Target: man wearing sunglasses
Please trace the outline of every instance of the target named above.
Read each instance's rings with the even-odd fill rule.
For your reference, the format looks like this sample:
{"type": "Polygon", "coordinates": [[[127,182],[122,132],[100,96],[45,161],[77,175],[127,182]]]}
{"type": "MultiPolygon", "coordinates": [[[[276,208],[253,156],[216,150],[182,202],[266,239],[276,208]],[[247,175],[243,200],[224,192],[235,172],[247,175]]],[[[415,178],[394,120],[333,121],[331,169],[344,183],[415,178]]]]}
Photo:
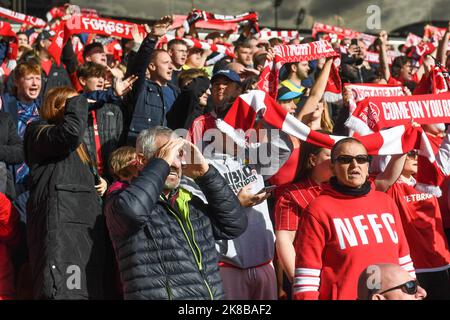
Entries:
{"type": "Polygon", "coordinates": [[[375,190],[375,183],[368,179],[370,158],[364,145],[354,138],[345,138],[334,144],[331,153],[331,167],[333,175],[328,184],[322,184],[322,193],[310,203],[300,216],[296,238],[296,258],[293,297],[300,300],[354,300],[357,296],[357,280],[361,271],[369,265],[382,261],[387,263],[398,264],[415,278],[414,267],[410,257],[409,248],[403,230],[397,207],[392,199],[384,193],[375,190]]]}
{"type": "Polygon", "coordinates": [[[392,264],[377,264],[368,266],[360,275],[358,283],[358,300],[422,300],[426,298],[427,292],[419,285],[418,281],[410,276],[411,275],[398,265],[392,264]]]}

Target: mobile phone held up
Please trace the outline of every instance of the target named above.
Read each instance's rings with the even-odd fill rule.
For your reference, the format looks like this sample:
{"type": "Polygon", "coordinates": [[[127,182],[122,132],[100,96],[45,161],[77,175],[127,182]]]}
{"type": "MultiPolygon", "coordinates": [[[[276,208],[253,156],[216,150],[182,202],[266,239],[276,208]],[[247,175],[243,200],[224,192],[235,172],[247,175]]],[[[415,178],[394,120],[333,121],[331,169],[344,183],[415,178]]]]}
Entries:
{"type": "Polygon", "coordinates": [[[267,186],[261,189],[257,194],[260,194],[264,192],[271,192],[275,190],[278,186],[274,185],[270,185],[272,186],[267,186]]]}

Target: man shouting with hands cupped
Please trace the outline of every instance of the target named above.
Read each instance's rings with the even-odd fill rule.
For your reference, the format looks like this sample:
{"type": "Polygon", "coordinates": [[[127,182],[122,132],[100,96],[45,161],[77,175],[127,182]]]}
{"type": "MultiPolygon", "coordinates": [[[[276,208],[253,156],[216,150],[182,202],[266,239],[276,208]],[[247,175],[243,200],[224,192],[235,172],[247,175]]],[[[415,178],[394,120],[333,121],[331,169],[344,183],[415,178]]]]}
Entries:
{"type": "Polygon", "coordinates": [[[105,214],[110,235],[118,262],[125,299],[223,299],[223,291],[218,266],[218,260],[215,248],[215,240],[235,238],[244,232],[247,226],[247,217],[241,214],[239,201],[224,179],[214,167],[209,165],[195,145],[181,138],[177,138],[171,129],[158,126],[141,132],[138,137],[136,147],[140,173],[129,185],[108,195],[105,205],[105,214]],[[207,204],[179,186],[182,174],[194,179],[206,196],[207,204]]]}

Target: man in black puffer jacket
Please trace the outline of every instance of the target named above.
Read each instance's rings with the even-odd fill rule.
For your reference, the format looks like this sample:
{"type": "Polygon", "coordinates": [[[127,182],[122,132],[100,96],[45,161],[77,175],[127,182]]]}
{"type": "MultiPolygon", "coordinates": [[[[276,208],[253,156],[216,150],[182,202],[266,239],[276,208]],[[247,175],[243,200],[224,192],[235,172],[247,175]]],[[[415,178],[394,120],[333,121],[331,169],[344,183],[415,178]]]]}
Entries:
{"type": "Polygon", "coordinates": [[[174,137],[172,130],[162,127],[155,127],[141,132],[137,141],[138,157],[145,166],[138,176],[126,187],[110,192],[105,203],[105,214],[110,235],[118,262],[125,299],[223,299],[223,293],[215,247],[215,239],[233,239],[243,233],[247,226],[247,217],[241,214],[239,201],[217,170],[208,164],[195,146],[183,139],[174,137]],[[206,196],[208,205],[179,186],[182,174],[193,178],[206,196]],[[186,159],[188,164],[181,166],[182,149],[193,156],[193,161],[186,159]]]}

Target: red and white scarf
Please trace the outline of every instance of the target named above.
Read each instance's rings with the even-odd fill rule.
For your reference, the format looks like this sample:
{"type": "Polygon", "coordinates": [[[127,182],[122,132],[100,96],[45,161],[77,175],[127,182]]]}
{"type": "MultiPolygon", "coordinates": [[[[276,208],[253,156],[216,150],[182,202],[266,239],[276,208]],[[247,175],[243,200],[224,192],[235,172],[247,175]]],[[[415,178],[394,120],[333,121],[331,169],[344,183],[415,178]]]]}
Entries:
{"type": "MultiPolygon", "coordinates": [[[[186,33],[189,33],[190,27],[199,21],[208,21],[214,23],[225,23],[249,21],[254,23],[257,27],[258,15],[254,12],[248,12],[240,14],[235,16],[231,15],[224,15],[216,14],[196,9],[193,9],[189,14],[183,24],[184,30],[185,28],[186,33]]],[[[255,32],[259,32],[258,28],[255,32]]]]}
{"type": "MultiPolygon", "coordinates": [[[[276,97],[278,86],[279,71],[284,63],[286,63],[315,60],[326,57],[336,57],[340,55],[333,48],[329,42],[325,41],[318,41],[314,42],[296,45],[282,45],[274,46],[275,56],[273,61],[266,61],[263,69],[260,75],[259,81],[257,85],[259,89],[267,92],[274,98],[276,97]]],[[[337,84],[338,80],[335,81],[337,84]]]]}
{"type": "Polygon", "coordinates": [[[331,34],[329,33],[337,35],[338,39],[342,40],[344,38],[356,38],[358,37],[360,33],[351,29],[343,28],[331,25],[316,22],[313,26],[312,31],[312,38],[316,38],[317,33],[321,32],[322,33],[331,34]]]}
{"type": "Polygon", "coordinates": [[[161,48],[163,44],[167,43],[173,39],[180,39],[186,42],[187,46],[190,48],[198,48],[206,50],[211,50],[212,52],[216,52],[224,54],[234,59],[236,58],[234,51],[234,47],[220,44],[216,44],[201,40],[193,38],[179,38],[169,35],[164,35],[159,41],[157,45],[158,48],[161,48]]]}
{"type": "Polygon", "coordinates": [[[359,32],[351,29],[334,26],[316,22],[313,26],[312,31],[312,37],[316,38],[317,33],[321,32],[327,34],[331,34],[336,35],[337,39],[341,40],[345,38],[351,38],[349,39],[357,38],[361,40],[365,43],[366,47],[368,47],[378,38],[375,36],[359,32]]]}
{"type": "MultiPolygon", "coordinates": [[[[248,93],[239,96],[229,110],[223,119],[216,119],[216,124],[219,129],[233,139],[238,145],[243,146],[252,147],[246,139],[245,132],[254,127],[256,116],[258,113],[266,123],[273,127],[302,140],[322,147],[331,148],[334,143],[346,137],[340,136],[328,135],[314,131],[279,106],[274,99],[264,92],[259,90],[253,90],[248,93]]],[[[422,147],[422,142],[424,134],[421,128],[415,128],[409,125],[403,125],[364,136],[358,138],[365,146],[369,154],[376,155],[402,154],[412,149],[422,147]]],[[[427,155],[431,161],[435,161],[434,154],[423,150],[423,154],[427,155]]]]}
{"type": "Polygon", "coordinates": [[[299,32],[297,31],[287,31],[285,30],[281,31],[265,30],[261,30],[259,34],[261,39],[267,39],[275,37],[284,39],[285,38],[293,39],[294,38],[298,38],[299,36],[299,32]]]}
{"type": "Polygon", "coordinates": [[[379,97],[370,97],[359,103],[356,109],[346,123],[348,127],[353,129],[358,132],[367,132],[367,128],[373,131],[378,131],[384,128],[407,124],[413,121],[422,124],[446,123],[450,122],[450,92],[437,95],[430,94],[426,95],[379,97]]]}
{"type": "MultiPolygon", "coordinates": [[[[66,38],[74,34],[87,33],[92,33],[107,36],[113,36],[128,39],[132,39],[131,29],[136,24],[131,22],[90,16],[80,15],[73,15],[65,24],[65,28],[66,38]]],[[[141,33],[145,33],[145,29],[142,25],[138,25],[139,31],[141,33]]]]}
{"type": "MultiPolygon", "coordinates": [[[[379,64],[380,62],[379,56],[380,56],[378,52],[368,51],[366,51],[365,57],[366,58],[364,59],[370,63],[379,64]]],[[[393,60],[397,57],[401,55],[402,54],[397,53],[394,51],[388,50],[390,51],[387,51],[388,64],[391,65],[392,65],[393,60]]]]}
{"type": "Polygon", "coordinates": [[[358,103],[368,97],[374,97],[383,96],[387,97],[392,96],[404,96],[403,88],[401,86],[393,85],[389,85],[366,83],[355,84],[349,83],[345,83],[343,86],[351,91],[354,102],[358,103]]]}
{"type": "Polygon", "coordinates": [[[407,47],[407,48],[419,45],[422,40],[422,38],[412,33],[408,33],[408,35],[405,42],[405,47],[407,47]]]}
{"type": "Polygon", "coordinates": [[[445,34],[446,28],[441,28],[430,25],[426,25],[424,28],[424,38],[431,39],[435,43],[437,43],[443,36],[445,34]]]}
{"type": "MultiPolygon", "coordinates": [[[[83,33],[98,34],[106,36],[114,36],[127,39],[132,39],[131,29],[136,24],[129,22],[97,17],[80,15],[73,15],[69,20],[61,22],[54,30],[56,35],[54,37],[48,50],[50,54],[59,65],[62,49],[70,36],[77,34],[83,33]]],[[[139,32],[145,35],[145,30],[142,25],[138,25],[139,32]]]]}
{"type": "Polygon", "coordinates": [[[356,109],[358,103],[369,97],[374,97],[383,96],[387,97],[394,96],[403,96],[404,94],[402,86],[392,85],[385,85],[379,84],[365,83],[357,84],[345,83],[344,86],[347,89],[351,91],[352,95],[349,100],[349,110],[351,115],[356,109]]]}
{"type": "Polygon", "coordinates": [[[422,65],[425,56],[430,54],[435,50],[436,50],[437,46],[436,44],[429,42],[425,42],[427,43],[422,43],[418,45],[413,47],[413,48],[408,54],[408,56],[415,60],[419,62],[419,65],[422,65]]]}
{"type": "Polygon", "coordinates": [[[44,28],[47,24],[45,21],[39,18],[31,16],[26,15],[22,13],[17,12],[1,7],[0,8],[0,17],[3,17],[9,20],[11,20],[29,25],[30,25],[37,28],[44,28]]]}

